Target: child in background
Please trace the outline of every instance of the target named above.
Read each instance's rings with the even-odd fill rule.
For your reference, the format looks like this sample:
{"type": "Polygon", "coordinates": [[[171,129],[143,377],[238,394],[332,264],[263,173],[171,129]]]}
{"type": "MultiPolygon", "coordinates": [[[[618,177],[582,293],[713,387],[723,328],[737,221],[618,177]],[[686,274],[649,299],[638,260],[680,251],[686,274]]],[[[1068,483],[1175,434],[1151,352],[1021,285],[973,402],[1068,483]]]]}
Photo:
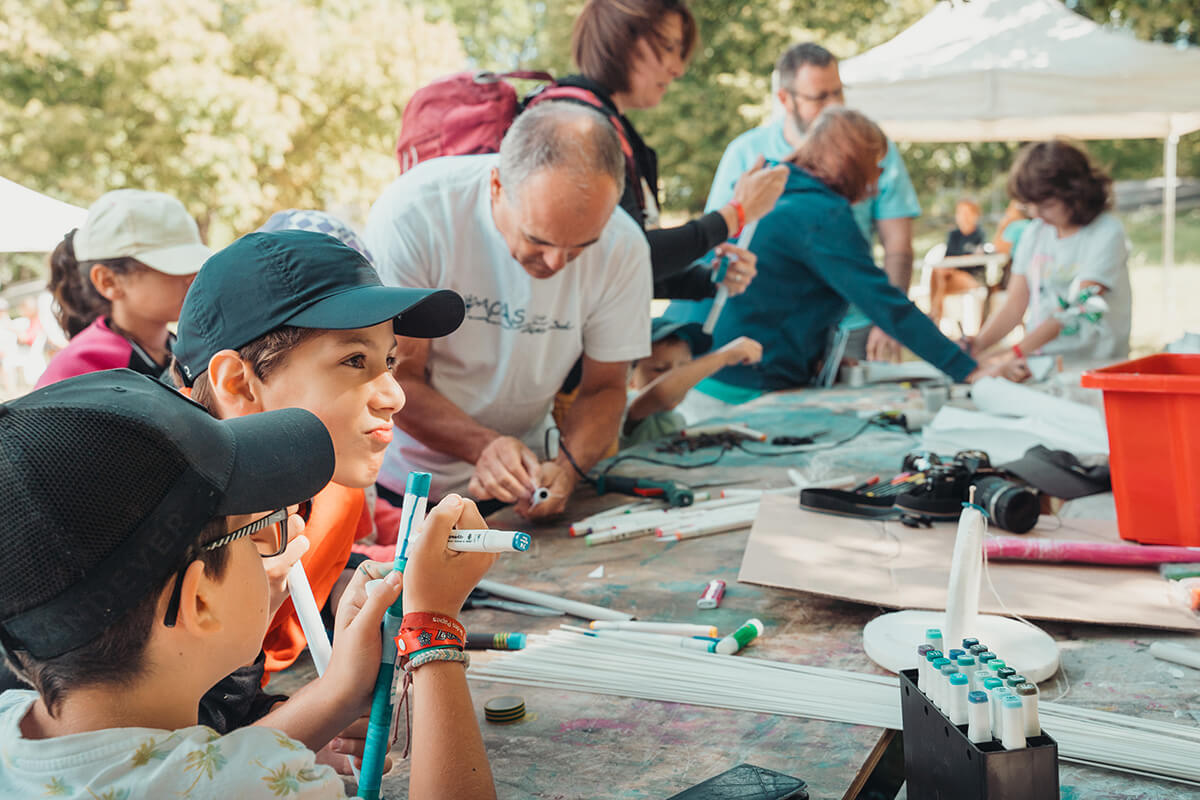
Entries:
{"type": "MultiPolygon", "coordinates": [[[[10,690],[0,697],[0,797],[132,797],[343,798],[343,783],[330,767],[315,765],[312,749],[367,708],[379,663],[381,615],[403,590],[406,621],[414,611],[456,617],[464,599],[495,556],[453,553],[445,548],[453,524],[475,527],[483,524],[472,504],[452,495],[430,513],[403,576],[377,564],[361,572],[338,611],[337,639],[328,671],[291,701],[309,711],[293,737],[256,725],[223,735],[196,723],[199,698],[212,683],[258,651],[268,617],[269,589],[261,561],[287,543],[289,506],[305,500],[327,483],[334,470],[334,449],[321,420],[301,409],[284,409],[233,422],[220,422],[171,388],[125,369],[74,377],[4,405],[0,438],[0,514],[5,558],[0,561],[0,640],[4,654],[37,690],[10,690]],[[46,562],[47,546],[73,557],[46,562]],[[387,571],[389,575],[369,593],[367,579],[387,571]]],[[[419,662],[413,670],[413,753],[409,798],[495,797],[480,733],[471,706],[463,661],[419,662]]]]}
{"type": "Polygon", "coordinates": [[[1106,211],[1111,205],[1111,179],[1090,161],[1084,150],[1061,140],[1029,144],[1019,152],[1008,182],[1009,195],[1026,206],[1033,219],[1022,233],[1014,252],[1012,273],[1005,305],[987,321],[972,345],[972,352],[982,354],[1000,341],[1027,316],[1024,339],[993,360],[1011,363],[1038,352],[1063,356],[1070,369],[1116,362],[1128,358],[1131,317],[1131,291],[1128,272],[1126,235],[1119,219],[1106,211]],[[1103,303],[1087,302],[1092,297],[1103,298],[1103,303]]]}
{"type": "MultiPolygon", "coordinates": [[[[262,678],[291,665],[308,644],[291,601],[286,599],[286,571],[299,557],[319,606],[326,604],[351,555],[351,546],[364,529],[364,487],[373,485],[392,434],[392,417],[403,405],[405,399],[391,372],[397,335],[424,338],[443,336],[457,328],[464,316],[463,301],[455,292],[384,287],[364,256],[330,236],[306,230],[248,234],[211,257],[199,273],[182,308],[175,351],[177,381],[218,418],[228,419],[280,408],[303,408],[317,415],[332,434],[337,461],[331,482],[314,497],[304,531],[309,547],[292,550],[267,565],[274,589],[273,618],[263,642],[264,658],[234,674],[206,696],[201,718],[223,732],[253,722],[283,698],[258,692],[262,678]]],[[[337,753],[321,754],[342,770],[350,770],[345,757],[361,755],[362,729],[339,736],[337,753]]],[[[287,729],[286,723],[270,721],[280,710],[273,710],[266,722],[287,729]]]]}
{"type": "Polygon", "coordinates": [[[124,367],[155,377],[166,377],[174,338],[166,326],[177,319],[192,278],[212,251],[201,242],[197,225],[179,201],[162,193],[128,189],[105,193],[89,209],[84,225],[68,234],[51,255],[49,286],[55,299],[57,320],[71,342],[53,357],[36,385],[40,387],[64,378],[97,370],[124,367]]]}
{"type": "MultiPolygon", "coordinates": [[[[939,324],[943,315],[945,298],[950,295],[964,293],[983,285],[986,269],[982,266],[958,268],[941,268],[933,270],[930,277],[930,318],[935,324],[939,324]]],[[[981,209],[976,202],[968,198],[961,198],[956,205],[955,214],[956,226],[948,233],[945,257],[968,255],[982,251],[986,237],[979,224],[981,209]]]]}
{"type": "Polygon", "coordinates": [[[726,366],[757,363],[763,357],[760,343],[746,337],[739,337],[714,352],[706,353],[711,344],[711,338],[703,332],[700,323],[671,322],[660,317],[652,320],[651,328],[652,350],[649,357],[633,362],[629,383],[629,403],[622,429],[621,448],[669,436],[686,427],[684,417],[674,410],[694,386],[726,366]]]}

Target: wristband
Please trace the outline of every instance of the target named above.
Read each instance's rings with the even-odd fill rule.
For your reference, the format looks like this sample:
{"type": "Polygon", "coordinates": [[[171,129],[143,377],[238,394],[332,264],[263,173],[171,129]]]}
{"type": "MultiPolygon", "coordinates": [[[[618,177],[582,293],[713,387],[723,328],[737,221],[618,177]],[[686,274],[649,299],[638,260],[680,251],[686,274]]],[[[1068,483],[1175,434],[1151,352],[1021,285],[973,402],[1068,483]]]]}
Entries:
{"type": "Polygon", "coordinates": [[[407,673],[411,673],[423,665],[433,662],[456,662],[463,663],[465,667],[469,667],[470,659],[468,654],[459,649],[445,648],[438,648],[422,651],[410,657],[404,667],[407,673]]]}
{"type": "Polygon", "coordinates": [[[398,655],[402,658],[410,657],[420,651],[430,648],[464,648],[466,632],[464,627],[456,620],[444,615],[424,613],[410,613],[403,617],[399,634],[395,639],[398,655]]]}
{"type": "Polygon", "coordinates": [[[733,207],[736,213],[738,226],[737,231],[730,234],[729,238],[737,238],[742,232],[745,226],[746,220],[746,214],[743,206],[739,201],[733,200],[728,204],[733,207]]]}
{"type": "Polygon", "coordinates": [[[1019,344],[1015,344],[1011,347],[1013,352],[1019,359],[1024,359],[1025,355],[1022,350],[1019,344]]]}

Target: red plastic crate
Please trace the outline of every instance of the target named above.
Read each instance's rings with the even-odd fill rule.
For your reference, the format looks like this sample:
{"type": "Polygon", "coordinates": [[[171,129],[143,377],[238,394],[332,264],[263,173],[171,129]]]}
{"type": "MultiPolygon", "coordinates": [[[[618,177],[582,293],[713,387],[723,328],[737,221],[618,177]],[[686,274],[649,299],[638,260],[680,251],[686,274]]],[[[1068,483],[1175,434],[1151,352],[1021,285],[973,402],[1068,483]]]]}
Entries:
{"type": "Polygon", "coordinates": [[[1082,386],[1103,390],[1110,451],[1110,463],[1120,537],[1141,543],[1200,546],[1200,355],[1180,354],[1159,354],[1083,373],[1082,386]]]}

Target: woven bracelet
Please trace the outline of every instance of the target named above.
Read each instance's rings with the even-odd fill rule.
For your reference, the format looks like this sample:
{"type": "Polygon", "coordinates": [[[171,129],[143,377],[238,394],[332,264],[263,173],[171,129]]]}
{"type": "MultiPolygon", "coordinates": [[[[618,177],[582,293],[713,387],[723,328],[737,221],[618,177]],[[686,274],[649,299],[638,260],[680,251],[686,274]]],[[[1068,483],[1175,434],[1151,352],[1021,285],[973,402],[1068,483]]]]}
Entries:
{"type": "Polygon", "coordinates": [[[469,666],[470,660],[469,655],[460,649],[451,647],[440,647],[420,651],[408,658],[404,666],[405,671],[410,673],[427,663],[439,661],[446,662],[456,662],[463,663],[465,667],[469,666]]]}

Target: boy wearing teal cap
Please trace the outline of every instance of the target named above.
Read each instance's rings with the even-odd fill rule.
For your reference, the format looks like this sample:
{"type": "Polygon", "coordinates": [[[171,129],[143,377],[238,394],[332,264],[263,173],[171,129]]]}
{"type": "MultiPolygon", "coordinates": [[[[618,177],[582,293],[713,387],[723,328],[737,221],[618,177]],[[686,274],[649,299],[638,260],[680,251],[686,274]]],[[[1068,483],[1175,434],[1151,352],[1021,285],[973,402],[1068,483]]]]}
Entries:
{"type": "MultiPolygon", "coordinates": [[[[332,480],[314,498],[302,531],[305,541],[266,565],[274,586],[273,617],[263,641],[263,657],[231,676],[205,698],[201,718],[223,731],[261,719],[283,697],[264,695],[259,689],[262,676],[289,667],[308,645],[286,589],[286,573],[299,557],[318,606],[336,607],[336,594],[354,572],[346,569],[354,542],[371,528],[363,489],[373,485],[392,434],[392,416],[404,406],[404,396],[391,372],[397,335],[423,338],[440,337],[456,329],[464,317],[464,302],[455,292],[385,287],[363,254],[322,232],[289,230],[246,235],[209,258],[193,282],[181,311],[175,350],[177,380],[192,397],[224,420],[281,408],[303,408],[315,414],[330,432],[336,457],[332,480]]],[[[356,728],[339,736],[321,758],[349,774],[348,758],[361,756],[364,731],[356,728]]],[[[285,704],[273,711],[266,722],[287,727],[285,704]]]]}

